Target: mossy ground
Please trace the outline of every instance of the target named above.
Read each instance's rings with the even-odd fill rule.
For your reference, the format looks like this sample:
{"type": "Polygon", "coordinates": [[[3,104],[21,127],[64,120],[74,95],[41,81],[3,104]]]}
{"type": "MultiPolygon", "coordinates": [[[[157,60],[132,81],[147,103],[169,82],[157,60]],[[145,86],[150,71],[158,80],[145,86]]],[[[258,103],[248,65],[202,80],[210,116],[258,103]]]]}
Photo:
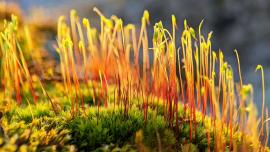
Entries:
{"type": "MultiPolygon", "coordinates": [[[[262,110],[263,115],[261,119],[256,117],[256,109],[253,105],[252,97],[253,91],[252,86],[243,84],[241,79],[239,88],[233,77],[233,71],[230,65],[224,60],[222,51],[217,54],[211,47],[211,31],[206,38],[200,33],[202,22],[199,26],[197,37],[194,29],[184,21],[184,30],[181,37],[183,59],[179,57],[180,51],[176,45],[176,18],[172,14],[172,33],[163,27],[162,22],[155,24],[153,34],[153,66],[150,65],[147,24],[149,24],[149,11],[144,11],[139,37],[136,39],[136,27],[132,25],[123,26],[123,21],[114,16],[107,18],[96,8],[92,9],[101,17],[100,33],[96,28],[91,27],[89,20],[84,18],[81,25],[75,9],[70,11],[71,28],[63,16],[59,17],[56,52],[58,52],[60,59],[60,68],[56,68],[57,64],[51,64],[49,69],[47,60],[36,47],[30,45],[32,41],[26,28],[18,27],[18,17],[11,15],[11,22],[4,21],[7,25],[1,35],[0,43],[2,55],[0,59],[1,66],[0,107],[1,120],[0,137],[0,151],[144,151],[251,151],[262,151],[268,138],[264,133],[268,134],[268,125],[263,126],[266,119],[268,122],[268,114],[263,106],[262,110]],[[134,63],[130,59],[130,54],[134,54],[134,63]],[[143,49],[142,64],[139,57],[143,49]],[[215,66],[219,66],[219,70],[215,71],[215,66]],[[215,75],[220,76],[217,82],[215,75]],[[259,125],[260,120],[263,125],[259,125]],[[183,105],[180,98],[184,101],[183,105]]],[[[257,67],[262,73],[262,79],[264,77],[262,65],[257,67]]],[[[33,40],[33,45],[38,43],[33,40]]]]}
{"type": "MultiPolygon", "coordinates": [[[[25,101],[21,106],[16,105],[14,101],[8,101],[2,102],[1,109],[3,116],[1,120],[1,125],[4,132],[1,132],[0,149],[4,151],[204,151],[208,149],[213,149],[213,139],[210,135],[210,146],[208,143],[206,122],[208,118],[203,122],[199,113],[197,114],[196,130],[190,141],[190,130],[189,121],[184,119],[184,111],[182,106],[179,102],[179,117],[181,121],[177,129],[175,125],[168,124],[163,114],[163,108],[162,104],[156,101],[149,107],[147,121],[145,121],[141,99],[135,99],[131,100],[129,111],[125,112],[123,108],[119,105],[115,105],[111,100],[107,108],[100,106],[100,107],[93,105],[92,93],[87,91],[87,87],[82,87],[86,101],[85,106],[85,110],[80,110],[79,114],[71,116],[71,104],[65,96],[57,91],[63,89],[56,83],[47,86],[48,94],[51,96],[54,106],[58,108],[59,112],[54,112],[51,104],[45,97],[43,102],[39,102],[35,106],[25,101]]],[[[235,141],[239,138],[235,132],[235,141]]],[[[229,142],[229,135],[227,141],[229,142]]]]}

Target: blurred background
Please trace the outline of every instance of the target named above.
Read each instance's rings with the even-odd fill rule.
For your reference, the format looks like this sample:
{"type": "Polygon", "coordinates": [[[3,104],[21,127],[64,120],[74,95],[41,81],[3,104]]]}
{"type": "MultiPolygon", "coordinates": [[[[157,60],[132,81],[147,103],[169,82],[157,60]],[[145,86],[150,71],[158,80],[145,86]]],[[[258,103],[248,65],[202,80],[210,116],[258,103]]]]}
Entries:
{"type": "MultiPolygon", "coordinates": [[[[240,57],[243,79],[245,84],[249,83],[253,84],[255,92],[254,99],[259,109],[261,109],[261,77],[260,72],[255,73],[255,69],[258,63],[264,65],[266,84],[266,100],[267,106],[269,109],[270,97],[270,29],[270,0],[180,0],[2,0],[5,5],[7,10],[11,5],[17,9],[17,13],[22,17],[25,22],[36,22],[36,24],[47,24],[55,27],[57,19],[60,15],[68,15],[71,8],[77,9],[79,16],[89,18],[92,23],[99,23],[99,18],[92,10],[95,5],[98,8],[108,17],[114,14],[123,19],[125,23],[132,23],[138,25],[140,24],[142,14],[145,9],[150,10],[151,26],[156,22],[162,20],[164,25],[169,29],[171,24],[171,13],[177,17],[178,26],[181,31],[184,19],[187,19],[188,23],[196,29],[203,18],[204,20],[203,29],[205,34],[213,30],[213,49],[216,50],[220,49],[224,51],[225,57],[233,67],[235,71],[235,78],[238,82],[237,62],[233,50],[237,49],[240,57]]],[[[49,36],[49,38],[45,44],[48,52],[55,53],[52,46],[55,42],[55,33],[49,36]]]]}

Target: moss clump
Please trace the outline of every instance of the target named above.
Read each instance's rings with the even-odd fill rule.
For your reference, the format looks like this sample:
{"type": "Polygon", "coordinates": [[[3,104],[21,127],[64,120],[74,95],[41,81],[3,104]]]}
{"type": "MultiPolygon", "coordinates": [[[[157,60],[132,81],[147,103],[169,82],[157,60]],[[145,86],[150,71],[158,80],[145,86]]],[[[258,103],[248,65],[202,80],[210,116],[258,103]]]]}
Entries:
{"type": "Polygon", "coordinates": [[[49,117],[53,116],[53,112],[49,103],[39,103],[34,106],[32,105],[28,105],[24,107],[14,107],[14,109],[7,115],[13,115],[11,122],[12,121],[23,121],[27,123],[33,122],[31,121],[35,118],[49,117]]]}
{"type": "Polygon", "coordinates": [[[76,144],[80,150],[93,150],[100,147],[104,144],[109,144],[113,143],[121,146],[127,141],[132,140],[133,134],[138,130],[143,127],[144,124],[143,115],[135,110],[131,111],[128,116],[122,114],[121,110],[108,110],[102,109],[99,111],[96,109],[91,109],[86,117],[78,117],[72,120],[68,127],[71,131],[72,137],[72,143],[76,144]]]}
{"type": "MultiPolygon", "coordinates": [[[[133,106],[126,116],[123,110],[119,108],[114,109],[110,108],[107,109],[103,108],[90,108],[86,116],[82,116],[74,118],[71,122],[67,124],[67,128],[70,130],[72,138],[71,139],[71,143],[77,146],[78,150],[96,150],[97,148],[111,145],[115,145],[121,147],[127,145],[133,145],[136,149],[140,149],[142,146],[146,149],[151,149],[151,151],[157,151],[161,150],[168,151],[177,151],[188,141],[189,137],[188,123],[184,123],[180,124],[179,130],[171,128],[162,115],[158,115],[156,111],[150,110],[148,112],[148,118],[146,123],[144,120],[144,116],[142,112],[138,108],[133,106]],[[141,131],[142,133],[141,137],[137,137],[136,134],[141,131]]],[[[207,144],[205,135],[203,131],[203,127],[202,125],[198,127],[198,132],[194,136],[193,143],[198,145],[198,147],[202,149],[206,149],[208,145],[207,144]]]]}
{"type": "Polygon", "coordinates": [[[4,129],[4,135],[0,139],[0,151],[14,152],[17,151],[70,151],[75,150],[75,147],[69,143],[70,138],[69,131],[61,126],[63,124],[63,119],[59,119],[59,117],[49,118],[50,117],[41,116],[43,117],[34,119],[30,122],[20,121],[14,121],[10,123],[8,121],[5,117],[2,121],[2,125],[4,129]]]}

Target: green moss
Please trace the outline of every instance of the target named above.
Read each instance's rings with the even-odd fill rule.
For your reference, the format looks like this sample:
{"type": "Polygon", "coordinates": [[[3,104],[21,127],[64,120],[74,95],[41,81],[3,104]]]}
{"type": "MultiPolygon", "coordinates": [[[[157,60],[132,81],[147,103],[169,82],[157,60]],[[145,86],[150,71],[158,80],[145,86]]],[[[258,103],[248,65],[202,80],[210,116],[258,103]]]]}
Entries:
{"type": "Polygon", "coordinates": [[[26,122],[26,123],[33,122],[31,121],[35,118],[39,118],[47,116],[48,117],[49,117],[53,116],[53,112],[49,103],[44,103],[40,102],[34,106],[33,105],[29,105],[24,107],[17,107],[17,106],[11,111],[12,115],[12,116],[11,120],[16,121],[20,121],[22,120],[26,122]]]}
{"type": "Polygon", "coordinates": [[[99,112],[96,108],[91,108],[89,112],[87,117],[78,117],[73,120],[69,125],[69,129],[71,130],[72,138],[72,143],[77,145],[79,149],[89,150],[93,150],[103,145],[103,144],[107,144],[114,143],[118,145],[123,145],[125,141],[129,141],[135,132],[143,127],[144,122],[142,114],[134,111],[130,112],[128,116],[123,115],[121,110],[112,111],[112,109],[108,110],[101,109],[99,112]]]}
{"type": "Polygon", "coordinates": [[[76,148],[74,146],[69,144],[70,136],[68,130],[63,127],[65,123],[61,117],[50,117],[42,116],[44,117],[32,119],[34,120],[26,124],[24,121],[14,121],[10,123],[6,121],[3,124],[5,132],[5,136],[0,139],[0,151],[22,151],[20,150],[27,151],[69,151],[76,148]]]}
{"type": "Polygon", "coordinates": [[[162,115],[157,115],[155,111],[149,110],[147,122],[144,121],[144,117],[143,112],[139,110],[136,106],[133,106],[126,116],[123,110],[118,108],[115,109],[111,108],[106,109],[104,108],[90,108],[88,112],[87,116],[77,117],[68,124],[68,127],[71,132],[72,137],[71,139],[71,143],[77,146],[79,150],[94,150],[105,145],[115,144],[121,147],[127,144],[135,145],[135,133],[140,130],[144,131],[143,132],[143,143],[148,147],[154,151],[158,151],[158,147],[162,146],[164,151],[175,151],[177,147],[177,139],[174,132],[168,125],[164,119],[162,115]]]}

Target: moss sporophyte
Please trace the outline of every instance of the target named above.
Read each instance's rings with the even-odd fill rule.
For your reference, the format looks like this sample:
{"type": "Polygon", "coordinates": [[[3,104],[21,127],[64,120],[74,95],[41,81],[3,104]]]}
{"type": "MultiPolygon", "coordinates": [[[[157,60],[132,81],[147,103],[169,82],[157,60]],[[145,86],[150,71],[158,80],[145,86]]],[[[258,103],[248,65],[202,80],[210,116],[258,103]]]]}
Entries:
{"type": "MultiPolygon", "coordinates": [[[[30,71],[25,56],[28,49],[34,47],[29,30],[25,36],[28,40],[27,47],[21,47],[17,33],[20,28],[14,15],[11,21],[5,21],[5,29],[1,31],[0,42],[1,79],[2,83],[0,97],[3,104],[7,111],[4,125],[9,126],[10,120],[21,120],[20,125],[25,128],[22,140],[27,136],[32,143],[30,145],[41,145],[34,147],[44,149],[45,145],[53,145],[58,140],[61,148],[74,149],[73,144],[80,150],[89,149],[93,150],[104,143],[108,144],[115,143],[112,147],[123,146],[123,140],[133,141],[133,145],[139,150],[147,150],[149,145],[157,143],[156,150],[167,150],[181,147],[180,150],[203,148],[208,151],[224,151],[228,150],[241,151],[269,150],[266,145],[268,141],[268,111],[265,104],[264,70],[259,64],[255,71],[261,70],[262,82],[262,101],[261,118],[257,117],[253,99],[253,89],[251,85],[243,83],[240,65],[240,57],[235,49],[240,82],[236,82],[233,68],[226,60],[221,50],[213,51],[211,39],[213,35],[212,31],[205,37],[202,33],[203,20],[196,29],[189,26],[186,19],[184,20],[183,31],[179,34],[180,27],[175,15],[171,15],[171,27],[168,29],[164,27],[162,22],[155,23],[152,31],[149,11],[144,11],[139,28],[132,24],[125,25],[123,20],[114,15],[107,17],[98,9],[94,7],[94,11],[100,18],[100,27],[94,28],[91,21],[85,18],[81,19],[75,10],[71,10],[69,19],[62,15],[58,20],[55,50],[59,56],[59,67],[62,79],[57,82],[44,82],[38,74],[30,71]],[[12,101],[16,101],[20,106],[12,105],[12,101]],[[31,132],[36,129],[40,129],[37,134],[31,132]],[[42,120],[53,124],[43,124],[42,120]],[[45,139],[44,141],[34,140],[37,138],[45,139]],[[63,143],[68,143],[70,147],[65,147],[63,143]],[[168,137],[166,142],[161,136],[168,137]],[[151,39],[149,32],[154,32],[151,39]],[[57,123],[59,119],[64,121],[57,123]],[[129,139],[134,136],[134,140],[129,139]]],[[[17,130],[12,127],[10,131],[17,130]]],[[[11,134],[6,139],[12,138],[11,134]]],[[[32,58],[28,60],[36,60],[32,58]]]]}

